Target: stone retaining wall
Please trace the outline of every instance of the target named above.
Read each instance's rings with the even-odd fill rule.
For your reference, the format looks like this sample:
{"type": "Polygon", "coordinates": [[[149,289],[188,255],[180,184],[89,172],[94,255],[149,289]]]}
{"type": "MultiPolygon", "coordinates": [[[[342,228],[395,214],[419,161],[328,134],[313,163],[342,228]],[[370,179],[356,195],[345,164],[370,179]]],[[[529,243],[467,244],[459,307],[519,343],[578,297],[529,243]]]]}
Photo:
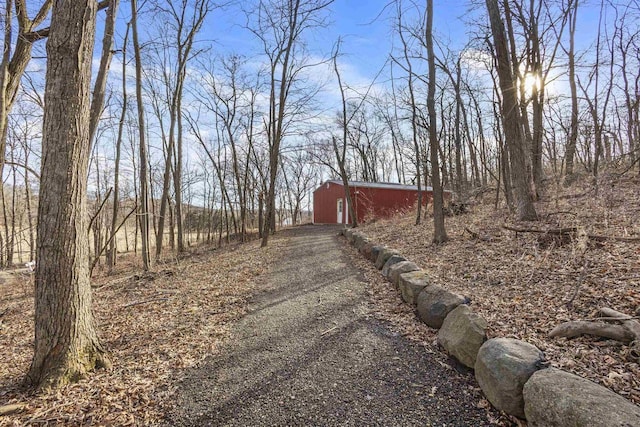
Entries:
{"type": "Polygon", "coordinates": [[[475,371],[476,379],[486,397],[496,408],[516,417],[527,419],[529,426],[580,426],[625,427],[640,426],[640,407],[602,386],[570,373],[549,367],[542,351],[525,341],[507,338],[486,338],[487,321],[469,308],[470,299],[466,296],[458,295],[429,282],[429,273],[422,270],[395,250],[373,242],[363,234],[352,229],[342,229],[341,234],[366,258],[370,260],[397,289],[405,302],[415,307],[417,316],[429,326],[438,329],[438,342],[451,356],[475,371]]]}

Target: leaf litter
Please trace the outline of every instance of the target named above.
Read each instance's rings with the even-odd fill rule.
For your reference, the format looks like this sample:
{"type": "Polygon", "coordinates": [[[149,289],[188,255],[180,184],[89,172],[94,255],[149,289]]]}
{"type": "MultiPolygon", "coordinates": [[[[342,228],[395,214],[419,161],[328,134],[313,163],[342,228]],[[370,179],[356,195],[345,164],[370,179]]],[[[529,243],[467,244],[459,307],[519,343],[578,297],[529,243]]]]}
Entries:
{"type": "MultiPolygon", "coordinates": [[[[431,244],[433,223],[430,217],[415,226],[415,211],[405,212],[397,216],[364,224],[359,229],[374,242],[392,247],[430,273],[431,282],[470,298],[472,309],[488,320],[488,337],[512,337],[530,342],[544,351],[552,366],[574,373],[604,386],[640,405],[640,365],[626,358],[628,347],[618,342],[589,336],[572,339],[550,338],[547,333],[564,321],[600,318],[599,307],[610,307],[631,316],[640,316],[640,222],[640,186],[637,178],[627,178],[609,174],[601,177],[597,194],[590,185],[575,184],[567,188],[551,183],[545,199],[536,203],[540,221],[518,224],[505,206],[494,207],[495,198],[487,195],[471,201],[470,213],[446,218],[446,228],[450,241],[438,246],[431,244]],[[577,228],[578,233],[557,236],[549,234],[516,232],[505,229],[503,225],[535,229],[577,228]],[[585,240],[580,238],[581,229],[585,235],[624,237],[627,241],[612,239],[585,240]]],[[[380,302],[382,316],[395,322],[406,335],[415,335],[418,340],[435,342],[436,330],[427,332],[407,305],[403,304],[397,291],[387,283],[375,285],[375,272],[368,275],[373,284],[373,298],[380,302]]]]}
{"type": "Polygon", "coordinates": [[[24,389],[21,384],[33,354],[33,287],[31,275],[17,275],[0,284],[0,313],[7,311],[0,318],[0,406],[15,404],[26,405],[13,413],[0,417],[0,426],[27,425],[157,425],[172,402],[173,385],[183,370],[194,366],[218,350],[220,343],[232,333],[233,322],[245,313],[247,302],[255,290],[259,277],[268,271],[269,260],[277,246],[260,251],[259,241],[214,250],[206,247],[198,247],[180,260],[174,259],[158,265],[150,272],[142,274],[134,256],[124,255],[112,276],[100,272],[92,281],[95,319],[104,345],[114,361],[112,370],[97,370],[78,382],[56,391],[34,393],[24,389]]]}

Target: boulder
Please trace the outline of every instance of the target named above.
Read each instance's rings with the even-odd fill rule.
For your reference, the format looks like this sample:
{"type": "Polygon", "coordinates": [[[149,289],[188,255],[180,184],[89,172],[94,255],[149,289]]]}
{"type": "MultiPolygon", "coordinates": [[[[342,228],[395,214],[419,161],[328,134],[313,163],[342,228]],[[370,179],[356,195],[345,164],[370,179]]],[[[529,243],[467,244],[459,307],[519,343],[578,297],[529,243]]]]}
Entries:
{"type": "Polygon", "coordinates": [[[420,268],[414,263],[410,261],[402,261],[391,266],[389,269],[388,279],[394,284],[397,289],[400,277],[401,274],[420,270],[420,268]]]}
{"type": "Polygon", "coordinates": [[[366,259],[370,259],[373,246],[375,245],[368,240],[367,240],[360,246],[359,251],[366,259]]]}
{"type": "Polygon", "coordinates": [[[472,311],[468,306],[463,304],[452,310],[446,317],[438,334],[438,342],[450,355],[456,358],[459,362],[468,367],[473,368],[475,365],[477,355],[480,348],[487,338],[486,333],[487,321],[472,311]]]}
{"type": "Polygon", "coordinates": [[[400,274],[398,282],[398,287],[401,292],[402,299],[409,304],[415,306],[417,303],[417,298],[419,294],[429,283],[428,275],[425,271],[417,270],[418,271],[407,272],[400,274]]]}
{"type": "Polygon", "coordinates": [[[520,340],[508,338],[494,338],[487,341],[480,347],[475,364],[475,375],[479,385],[487,398],[497,409],[502,410],[508,414],[521,418],[525,417],[524,407],[523,390],[524,385],[534,372],[544,367],[545,363],[544,355],[537,347],[520,340]]]}
{"type": "Polygon", "coordinates": [[[525,384],[523,392],[525,405],[524,410],[529,427],[541,426],[550,427],[574,426],[619,427],[640,426],[640,408],[621,396],[600,385],[570,373],[553,368],[536,371],[525,384]]]}
{"type": "Polygon", "coordinates": [[[389,277],[389,269],[395,264],[400,262],[407,261],[406,258],[403,257],[399,255],[392,255],[392,256],[388,258],[382,269],[382,275],[387,278],[389,277]]]}
{"type": "Polygon", "coordinates": [[[417,307],[418,317],[429,326],[433,328],[439,329],[447,315],[456,307],[468,301],[467,299],[459,295],[453,293],[435,285],[428,285],[419,294],[417,300],[417,307]]]}
{"type": "Polygon", "coordinates": [[[351,243],[353,242],[353,238],[354,230],[350,228],[348,228],[344,231],[344,235],[348,242],[351,243]]]}
{"type": "Polygon", "coordinates": [[[366,239],[366,236],[361,233],[357,232],[356,231],[353,235],[353,241],[352,245],[358,250],[366,239]]]}
{"type": "Polygon", "coordinates": [[[381,270],[389,259],[390,258],[395,255],[399,255],[397,251],[393,249],[385,247],[380,252],[375,262],[375,265],[378,270],[381,270]]]}
{"type": "Polygon", "coordinates": [[[373,245],[372,248],[371,252],[370,261],[371,261],[375,264],[376,261],[380,253],[386,247],[379,245],[373,245]]]}

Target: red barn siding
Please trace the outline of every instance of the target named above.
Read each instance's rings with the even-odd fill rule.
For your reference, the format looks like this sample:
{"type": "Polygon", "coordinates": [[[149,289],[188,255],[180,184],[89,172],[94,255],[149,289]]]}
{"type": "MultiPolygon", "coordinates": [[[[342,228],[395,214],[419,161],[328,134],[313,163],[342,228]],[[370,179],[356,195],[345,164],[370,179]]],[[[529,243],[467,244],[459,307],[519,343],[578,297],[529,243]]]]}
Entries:
{"type": "MultiPolygon", "coordinates": [[[[333,224],[337,223],[337,199],[345,199],[345,191],[343,186],[330,181],[323,184],[313,192],[313,204],[314,208],[313,212],[314,218],[314,223],[323,224],[333,224]]],[[[343,204],[345,212],[346,210],[346,200],[343,204]]],[[[343,213],[343,219],[342,223],[345,223],[345,216],[343,213]]]]}
{"type": "MultiPolygon", "coordinates": [[[[356,212],[358,221],[363,222],[367,219],[389,217],[399,212],[413,207],[417,202],[418,196],[418,192],[414,190],[356,187],[350,187],[352,199],[356,212]]],[[[432,200],[432,192],[423,190],[423,205],[426,205],[428,200],[432,200]]]]}
{"type": "MultiPolygon", "coordinates": [[[[418,196],[418,190],[394,184],[382,184],[383,188],[379,188],[373,183],[371,188],[364,183],[352,183],[350,187],[351,198],[356,212],[358,222],[363,222],[370,219],[388,217],[400,211],[411,208],[416,204],[418,196]]],[[[343,200],[344,211],[341,223],[349,223],[344,188],[340,181],[327,181],[314,191],[314,223],[337,223],[337,204],[339,199],[343,200]]],[[[432,199],[432,190],[423,190],[423,205],[432,199]]],[[[451,194],[445,193],[445,199],[449,198],[451,194]]]]}

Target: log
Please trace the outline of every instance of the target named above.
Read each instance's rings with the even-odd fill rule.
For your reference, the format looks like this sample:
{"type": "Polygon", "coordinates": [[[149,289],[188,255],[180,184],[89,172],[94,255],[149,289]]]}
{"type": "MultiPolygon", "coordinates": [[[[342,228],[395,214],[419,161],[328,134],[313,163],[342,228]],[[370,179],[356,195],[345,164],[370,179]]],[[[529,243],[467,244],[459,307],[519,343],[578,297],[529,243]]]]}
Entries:
{"type": "Polygon", "coordinates": [[[620,320],[624,326],[634,334],[636,340],[640,340],[640,323],[633,318],[633,317],[617,311],[613,309],[607,307],[603,307],[599,310],[603,315],[611,318],[615,318],[616,320],[620,320]]]}
{"type": "Polygon", "coordinates": [[[573,338],[587,334],[616,340],[627,344],[632,342],[636,337],[629,329],[622,325],[615,325],[602,322],[580,321],[569,321],[561,324],[555,327],[549,334],[552,337],[560,337],[573,338]]]}
{"type": "Polygon", "coordinates": [[[634,336],[634,338],[630,345],[628,356],[629,359],[637,363],[640,361],[640,322],[637,321],[632,317],[607,307],[604,307],[599,310],[603,315],[620,320],[625,328],[631,332],[634,336]]]}
{"type": "MultiPolygon", "coordinates": [[[[550,229],[542,229],[517,227],[504,224],[502,227],[507,230],[513,231],[517,233],[533,233],[555,235],[572,235],[578,232],[577,227],[570,227],[550,229]]],[[[631,243],[640,243],[640,237],[632,237],[610,236],[587,234],[586,237],[590,240],[599,242],[612,241],[631,243]]]]}

